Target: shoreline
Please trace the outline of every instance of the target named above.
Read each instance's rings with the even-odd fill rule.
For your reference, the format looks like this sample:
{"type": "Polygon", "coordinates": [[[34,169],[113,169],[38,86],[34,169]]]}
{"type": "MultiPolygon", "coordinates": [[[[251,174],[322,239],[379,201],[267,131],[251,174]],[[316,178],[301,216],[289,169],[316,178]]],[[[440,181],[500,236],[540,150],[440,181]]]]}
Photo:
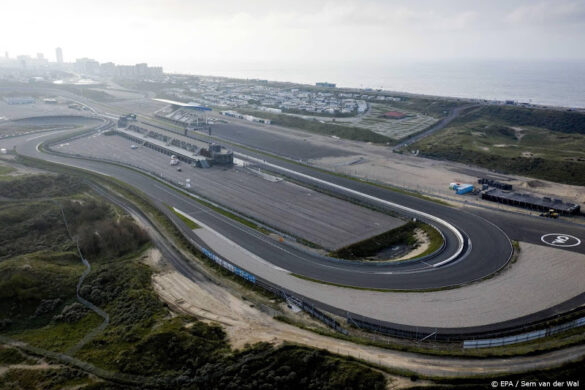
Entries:
{"type": "MultiPolygon", "coordinates": [[[[448,94],[438,94],[419,92],[409,92],[405,90],[380,88],[342,86],[338,86],[331,89],[337,91],[346,91],[361,92],[377,94],[393,94],[399,96],[430,99],[437,99],[465,101],[477,103],[480,102],[488,104],[505,104],[506,100],[511,100],[515,102],[514,106],[521,107],[538,108],[562,110],[572,110],[585,113],[585,101],[580,104],[568,105],[560,103],[558,104],[539,102],[537,97],[519,99],[511,97],[492,98],[488,98],[452,95],[448,94]]],[[[239,81],[256,81],[265,80],[270,84],[287,84],[293,87],[301,87],[320,88],[306,82],[286,81],[268,78],[252,77],[247,78],[240,76],[239,77],[222,75],[199,73],[170,72],[166,75],[173,76],[180,76],[210,78],[239,81]]]]}

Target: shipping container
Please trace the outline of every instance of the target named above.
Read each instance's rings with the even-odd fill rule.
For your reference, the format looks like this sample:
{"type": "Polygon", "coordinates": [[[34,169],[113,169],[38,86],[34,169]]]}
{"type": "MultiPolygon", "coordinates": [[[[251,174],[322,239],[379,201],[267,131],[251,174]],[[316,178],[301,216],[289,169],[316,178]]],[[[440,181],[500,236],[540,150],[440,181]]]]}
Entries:
{"type": "Polygon", "coordinates": [[[469,184],[465,184],[463,185],[459,185],[457,189],[456,190],[456,194],[461,195],[472,192],[474,190],[474,186],[469,184]]]}

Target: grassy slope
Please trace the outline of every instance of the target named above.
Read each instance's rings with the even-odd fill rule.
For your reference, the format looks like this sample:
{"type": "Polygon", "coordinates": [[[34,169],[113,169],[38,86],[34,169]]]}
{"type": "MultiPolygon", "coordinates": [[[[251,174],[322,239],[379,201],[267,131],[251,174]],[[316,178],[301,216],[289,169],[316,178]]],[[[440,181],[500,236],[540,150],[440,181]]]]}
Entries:
{"type": "Polygon", "coordinates": [[[395,245],[403,245],[414,246],[416,242],[414,231],[419,225],[413,222],[409,222],[404,225],[370,238],[350,245],[330,253],[331,256],[344,259],[358,260],[373,256],[385,249],[395,245]]]}
{"type": "Polygon", "coordinates": [[[370,130],[361,127],[340,125],[329,123],[322,123],[317,120],[309,120],[285,114],[274,114],[262,111],[246,110],[239,110],[239,112],[256,116],[263,118],[270,119],[274,125],[299,129],[327,136],[336,136],[342,138],[351,140],[384,144],[395,144],[394,140],[388,137],[376,133],[370,130]]]}
{"type": "Polygon", "coordinates": [[[0,261],[5,258],[20,254],[35,252],[45,250],[59,251],[72,249],[70,243],[64,241],[66,234],[58,206],[52,202],[42,201],[0,204],[0,261]]]}
{"type": "Polygon", "coordinates": [[[28,364],[32,364],[35,363],[35,360],[25,356],[22,352],[15,348],[7,348],[0,345],[0,365],[28,364]]]}
{"type": "MultiPolygon", "coordinates": [[[[323,352],[295,346],[274,347],[262,344],[240,351],[232,351],[222,329],[188,317],[171,317],[167,308],[157,297],[151,286],[152,270],[137,259],[144,238],[126,225],[114,235],[119,240],[110,240],[104,227],[119,224],[124,217],[107,205],[99,202],[94,206],[86,194],[79,202],[68,203],[60,196],[73,233],[83,238],[87,227],[103,239],[101,245],[80,239],[80,245],[92,264],[92,270],[81,289],[81,295],[110,313],[111,323],[106,329],[77,353],[76,357],[103,368],[126,373],[166,377],[165,381],[181,379],[183,388],[225,388],[228,384],[237,383],[237,388],[258,388],[262,386],[289,388],[306,387],[309,383],[319,388],[385,388],[385,380],[382,375],[359,363],[323,352]],[[137,242],[132,247],[127,242],[137,242]]],[[[102,320],[93,313],[83,309],[66,318],[58,319],[64,308],[75,301],[75,285],[83,267],[71,249],[66,235],[61,234],[50,243],[63,251],[57,252],[51,247],[35,252],[19,247],[0,263],[0,301],[4,306],[0,312],[0,333],[36,346],[61,352],[70,348],[102,320]]],[[[44,370],[38,375],[28,375],[18,370],[12,370],[0,380],[0,388],[20,388],[35,387],[58,388],[65,383],[87,383],[87,378],[68,373],[64,376],[44,370]],[[45,384],[48,376],[57,382],[45,384]]],[[[25,224],[38,214],[28,212],[28,203],[39,203],[38,199],[12,204],[13,222],[25,224]]],[[[57,181],[50,184],[53,193],[62,194],[69,186],[57,190],[61,184],[69,184],[66,180],[57,181]]],[[[42,238],[43,232],[21,229],[19,238],[37,235],[42,238]]],[[[28,183],[31,188],[40,185],[31,177],[28,183]]],[[[3,354],[3,360],[14,358],[3,354]]]]}
{"type": "Polygon", "coordinates": [[[420,113],[422,114],[439,118],[446,116],[450,110],[469,103],[461,102],[456,100],[439,98],[406,97],[404,97],[399,101],[375,101],[379,104],[386,104],[396,108],[408,110],[420,113]]]}
{"type": "Polygon", "coordinates": [[[0,166],[0,178],[1,180],[3,176],[7,175],[15,170],[15,169],[9,166],[1,165],[0,166]]]}
{"type": "Polygon", "coordinates": [[[79,370],[73,369],[66,367],[43,369],[30,368],[12,369],[0,377],[0,390],[26,390],[33,389],[54,390],[82,388],[81,386],[94,383],[95,379],[89,378],[87,374],[79,370]]]}
{"type": "Polygon", "coordinates": [[[481,166],[506,173],[520,174],[542,179],[572,184],[585,185],[585,115],[572,112],[501,107],[485,107],[480,110],[474,110],[458,119],[444,130],[414,145],[413,149],[419,149],[424,156],[463,162],[481,166]]]}
{"type": "Polygon", "coordinates": [[[381,251],[395,245],[407,245],[413,248],[417,243],[415,231],[420,228],[427,236],[430,242],[429,248],[417,257],[426,256],[438,250],[443,244],[443,239],[439,232],[429,225],[419,222],[412,222],[412,221],[402,226],[340,249],[330,253],[330,256],[345,259],[358,260],[374,256],[381,251]]]}

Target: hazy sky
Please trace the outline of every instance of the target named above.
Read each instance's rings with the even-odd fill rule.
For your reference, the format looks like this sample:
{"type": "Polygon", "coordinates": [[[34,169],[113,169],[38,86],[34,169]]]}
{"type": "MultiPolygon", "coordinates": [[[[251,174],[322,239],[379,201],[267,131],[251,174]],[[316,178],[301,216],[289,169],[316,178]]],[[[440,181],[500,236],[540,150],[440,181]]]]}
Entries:
{"type": "Polygon", "coordinates": [[[585,59],[585,0],[579,0],[439,0],[365,0],[330,1],[312,0],[279,1],[275,0],[164,0],[65,0],[35,1],[3,1],[0,17],[0,51],[9,51],[10,55],[43,53],[53,61],[55,57],[55,47],[62,46],[66,62],[85,56],[104,62],[128,63],[147,62],[151,65],[162,65],[166,70],[194,73],[210,64],[275,63],[324,63],[347,62],[382,63],[411,59],[420,60],[463,58],[490,58],[585,59]]]}

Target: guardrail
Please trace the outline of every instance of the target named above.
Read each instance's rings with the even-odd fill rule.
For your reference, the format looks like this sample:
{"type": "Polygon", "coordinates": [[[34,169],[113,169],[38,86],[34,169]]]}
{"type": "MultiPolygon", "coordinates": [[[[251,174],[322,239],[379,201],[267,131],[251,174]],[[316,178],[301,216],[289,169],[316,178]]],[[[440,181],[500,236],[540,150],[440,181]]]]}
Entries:
{"type": "Polygon", "coordinates": [[[485,339],[467,340],[463,341],[463,349],[481,348],[494,347],[514,344],[538,339],[583,326],[585,326],[585,317],[581,317],[581,318],[559,325],[548,328],[506,337],[485,339]]]}
{"type": "MultiPolygon", "coordinates": [[[[283,289],[248,272],[243,270],[229,261],[216,254],[193,240],[189,240],[193,246],[216,264],[240,277],[256,286],[260,287],[279,297],[283,298],[286,302],[291,302],[313,317],[321,321],[330,327],[343,334],[348,334],[347,330],[342,327],[340,323],[328,315],[319,310],[312,304],[302,297],[289,291],[283,289]]],[[[174,211],[180,214],[196,223],[205,227],[211,229],[178,209],[174,208],[174,211]]]]}
{"type": "Polygon", "coordinates": [[[346,317],[348,324],[357,328],[360,329],[396,338],[418,340],[423,340],[421,339],[429,340],[454,341],[447,337],[442,336],[438,334],[437,329],[429,330],[421,327],[420,332],[416,326],[414,330],[401,329],[385,325],[381,322],[376,323],[369,320],[363,319],[366,317],[358,316],[353,314],[347,313],[346,317]],[[432,335],[431,338],[427,336],[432,335]]]}
{"type": "Polygon", "coordinates": [[[337,321],[335,319],[316,308],[313,304],[293,294],[261,279],[257,279],[255,286],[256,285],[273,294],[284,299],[286,301],[290,300],[297,306],[310,315],[340,333],[347,335],[348,331],[337,321]]]}

